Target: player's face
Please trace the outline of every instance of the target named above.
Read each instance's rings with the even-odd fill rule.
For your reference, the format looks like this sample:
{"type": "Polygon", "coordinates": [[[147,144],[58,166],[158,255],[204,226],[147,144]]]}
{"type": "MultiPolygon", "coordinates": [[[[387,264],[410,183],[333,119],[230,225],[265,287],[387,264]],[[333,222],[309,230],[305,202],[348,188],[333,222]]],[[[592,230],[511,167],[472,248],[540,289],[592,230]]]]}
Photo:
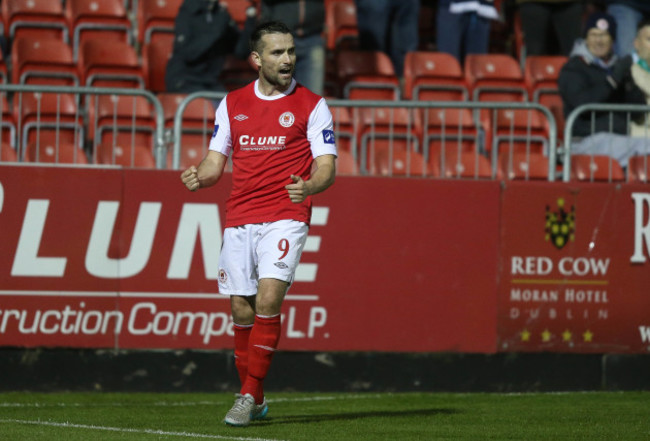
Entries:
{"type": "Polygon", "coordinates": [[[262,51],[254,58],[260,70],[260,80],[274,86],[280,90],[284,90],[289,87],[292,78],[296,60],[295,49],[295,45],[291,34],[272,33],[262,36],[262,51]]]}
{"type": "Polygon", "coordinates": [[[605,59],[609,58],[612,53],[613,47],[613,40],[608,31],[595,28],[593,28],[588,31],[586,39],[586,44],[588,49],[595,57],[605,59]]]}
{"type": "Polygon", "coordinates": [[[644,26],[637,34],[634,44],[635,49],[640,58],[644,60],[648,63],[650,63],[650,26],[644,26]]]}

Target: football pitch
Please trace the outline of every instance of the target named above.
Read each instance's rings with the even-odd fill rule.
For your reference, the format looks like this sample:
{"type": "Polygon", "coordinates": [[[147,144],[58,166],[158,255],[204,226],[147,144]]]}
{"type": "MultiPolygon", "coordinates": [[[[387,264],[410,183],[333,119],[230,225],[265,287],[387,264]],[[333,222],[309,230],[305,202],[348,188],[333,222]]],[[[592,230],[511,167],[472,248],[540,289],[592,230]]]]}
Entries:
{"type": "Polygon", "coordinates": [[[254,422],[247,428],[233,428],[224,425],[221,420],[233,402],[233,394],[77,393],[15,393],[0,393],[0,439],[9,441],[20,440],[144,440],[222,440],[245,441],[396,440],[650,440],[650,392],[610,392],[505,394],[457,393],[268,393],[270,410],[267,419],[254,422]]]}

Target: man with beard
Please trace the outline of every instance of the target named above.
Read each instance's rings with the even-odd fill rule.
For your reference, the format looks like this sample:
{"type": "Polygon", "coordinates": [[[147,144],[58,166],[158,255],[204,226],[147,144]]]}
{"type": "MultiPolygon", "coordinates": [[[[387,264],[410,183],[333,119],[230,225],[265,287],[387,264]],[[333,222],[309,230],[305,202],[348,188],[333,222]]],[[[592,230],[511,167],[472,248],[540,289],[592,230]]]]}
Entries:
{"type": "Polygon", "coordinates": [[[270,22],[258,25],[251,37],[252,59],[259,71],[258,80],[227,95],[221,102],[216,112],[215,126],[208,153],[198,167],[189,167],[180,177],[190,191],[215,185],[221,176],[228,156],[232,154],[232,191],[226,205],[226,222],[219,262],[219,293],[230,296],[231,310],[234,324],[235,362],[242,386],[233,406],[224,419],[225,423],[235,426],[246,426],[254,419],[263,418],[269,410],[264,396],[263,384],[281,334],[281,306],[286,293],[292,282],[307,236],[311,214],[311,195],[324,191],[334,183],[336,151],[331,113],[324,99],[296,82],[292,76],[296,61],[294,40],[288,27],[281,22],[270,22]]]}

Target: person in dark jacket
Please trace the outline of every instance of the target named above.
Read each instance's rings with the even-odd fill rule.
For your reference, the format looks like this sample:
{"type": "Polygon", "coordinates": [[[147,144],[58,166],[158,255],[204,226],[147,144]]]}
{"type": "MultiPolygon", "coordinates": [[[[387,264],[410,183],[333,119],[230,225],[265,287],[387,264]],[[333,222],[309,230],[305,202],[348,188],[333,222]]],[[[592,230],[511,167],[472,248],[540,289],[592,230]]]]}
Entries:
{"type": "Polygon", "coordinates": [[[292,32],[296,49],[296,62],[294,76],[298,82],[318,95],[323,95],[325,75],[325,61],[326,55],[325,42],[323,34],[325,23],[325,8],[323,0],[261,0],[260,22],[280,20],[284,22],[292,32]]]}
{"type": "Polygon", "coordinates": [[[253,5],[246,11],[247,17],[243,30],[240,30],[228,12],[225,4],[215,0],[184,0],[176,17],[174,30],[175,36],[172,55],[166,67],[165,81],[167,92],[188,93],[199,91],[225,91],[224,87],[218,79],[225,63],[227,55],[232,54],[244,60],[249,54],[248,41],[256,22],[256,10],[253,5]]]}
{"type": "MultiPolygon", "coordinates": [[[[632,56],[620,58],[613,53],[613,37],[616,33],[616,22],[610,15],[597,11],[588,17],[585,28],[585,38],[577,40],[569,60],[561,69],[558,80],[559,91],[563,101],[565,118],[569,116],[573,110],[584,104],[646,104],[644,94],[635,84],[631,76],[632,56]]],[[[628,135],[628,112],[597,112],[592,120],[592,112],[583,112],[573,125],[572,137],[585,137],[580,140],[572,139],[572,154],[603,154],[613,156],[625,168],[629,157],[645,149],[645,143],[637,145],[628,135]]]]}

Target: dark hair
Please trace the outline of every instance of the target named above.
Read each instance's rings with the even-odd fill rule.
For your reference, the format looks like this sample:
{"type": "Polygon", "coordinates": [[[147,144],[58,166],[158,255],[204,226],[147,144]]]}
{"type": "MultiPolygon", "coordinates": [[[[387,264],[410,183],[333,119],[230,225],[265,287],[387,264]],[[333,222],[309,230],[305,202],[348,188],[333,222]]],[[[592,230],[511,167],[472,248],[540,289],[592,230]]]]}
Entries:
{"type": "Polygon", "coordinates": [[[260,52],[264,49],[260,47],[261,40],[264,35],[275,33],[286,34],[291,34],[291,32],[287,25],[282,22],[278,21],[269,21],[260,24],[255,28],[250,38],[249,45],[251,51],[260,52]]]}

